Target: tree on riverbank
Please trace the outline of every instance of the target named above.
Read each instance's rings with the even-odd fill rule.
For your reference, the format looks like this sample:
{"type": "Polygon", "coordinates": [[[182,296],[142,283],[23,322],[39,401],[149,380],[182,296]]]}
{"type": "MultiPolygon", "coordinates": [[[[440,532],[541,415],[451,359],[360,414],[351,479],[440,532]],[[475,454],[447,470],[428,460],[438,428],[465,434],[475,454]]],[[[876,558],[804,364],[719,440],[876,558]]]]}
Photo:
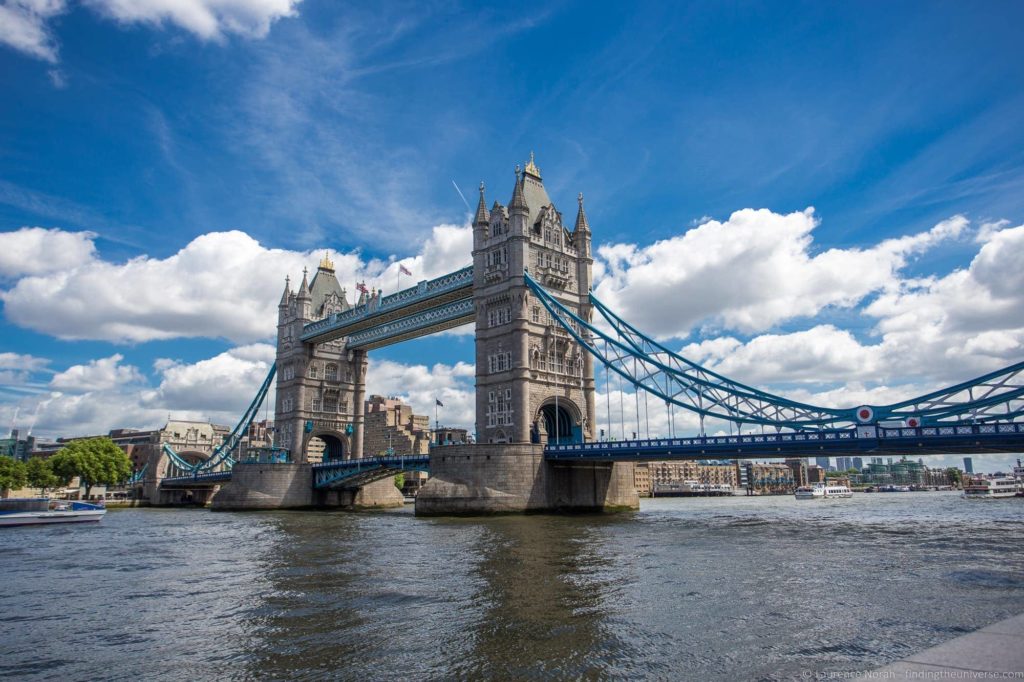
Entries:
{"type": "Polygon", "coordinates": [[[19,489],[25,486],[27,481],[27,476],[25,464],[11,457],[5,456],[0,456],[0,490],[14,490],[19,489]]]}
{"type": "Polygon", "coordinates": [[[30,487],[41,489],[45,495],[46,489],[55,488],[61,484],[61,480],[53,472],[50,460],[40,457],[31,457],[26,464],[27,480],[30,487]]]}
{"type": "Polygon", "coordinates": [[[108,437],[98,437],[73,441],[56,453],[50,460],[53,473],[66,484],[77,475],[85,487],[85,497],[89,498],[93,485],[111,485],[125,482],[131,476],[131,462],[127,455],[108,437]]]}

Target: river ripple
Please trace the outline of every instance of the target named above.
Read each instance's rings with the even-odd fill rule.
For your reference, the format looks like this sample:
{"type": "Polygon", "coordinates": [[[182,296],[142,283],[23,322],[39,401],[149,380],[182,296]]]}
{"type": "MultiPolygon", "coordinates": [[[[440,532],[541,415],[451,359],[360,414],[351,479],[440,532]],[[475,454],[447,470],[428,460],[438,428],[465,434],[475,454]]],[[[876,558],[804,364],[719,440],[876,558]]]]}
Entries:
{"type": "Polygon", "coordinates": [[[419,519],[406,510],[360,514],[336,512],[218,513],[200,510],[112,510],[100,525],[4,529],[0,534],[0,675],[29,679],[443,679],[794,679],[811,672],[867,670],[1024,610],[1024,499],[968,503],[952,493],[860,494],[850,500],[796,502],[792,497],[644,500],[639,513],[608,516],[514,516],[479,519],[419,519]]]}

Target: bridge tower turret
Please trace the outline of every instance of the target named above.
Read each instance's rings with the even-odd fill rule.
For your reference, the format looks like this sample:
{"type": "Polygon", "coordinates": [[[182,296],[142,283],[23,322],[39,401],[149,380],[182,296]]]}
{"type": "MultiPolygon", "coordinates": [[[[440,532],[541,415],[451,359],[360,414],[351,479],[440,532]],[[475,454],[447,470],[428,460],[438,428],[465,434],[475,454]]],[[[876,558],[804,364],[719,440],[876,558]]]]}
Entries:
{"type": "Polygon", "coordinates": [[[593,367],[589,357],[558,324],[550,319],[540,302],[533,299],[521,274],[527,271],[573,311],[589,319],[588,294],[591,280],[590,233],[581,209],[583,228],[570,233],[563,225],[562,216],[548,196],[532,154],[522,171],[517,165],[512,198],[507,209],[496,202],[488,214],[483,210],[483,192],[474,223],[474,293],[476,316],[476,437],[480,443],[518,443],[592,440],[595,421],[593,367]]]}
{"type": "Polygon", "coordinates": [[[278,309],[277,376],[275,419],[275,445],[288,449],[294,462],[306,462],[309,458],[342,459],[362,456],[363,404],[365,395],[366,351],[346,351],[344,338],[318,344],[304,343],[301,339],[304,326],[308,323],[351,308],[345,292],[336,279],[333,262],[325,255],[310,283],[305,270],[298,291],[292,294],[287,281],[278,309]],[[324,448],[310,448],[310,440],[316,436],[324,448]]]}

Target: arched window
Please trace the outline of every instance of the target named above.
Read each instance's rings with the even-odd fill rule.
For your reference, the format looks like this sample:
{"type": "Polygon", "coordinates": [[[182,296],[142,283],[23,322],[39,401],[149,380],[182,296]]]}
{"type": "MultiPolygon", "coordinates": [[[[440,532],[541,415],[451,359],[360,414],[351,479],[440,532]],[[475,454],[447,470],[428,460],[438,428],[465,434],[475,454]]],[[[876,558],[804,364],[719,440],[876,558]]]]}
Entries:
{"type": "Polygon", "coordinates": [[[338,370],[337,365],[333,364],[327,364],[325,368],[325,379],[332,381],[337,380],[338,370]]]}

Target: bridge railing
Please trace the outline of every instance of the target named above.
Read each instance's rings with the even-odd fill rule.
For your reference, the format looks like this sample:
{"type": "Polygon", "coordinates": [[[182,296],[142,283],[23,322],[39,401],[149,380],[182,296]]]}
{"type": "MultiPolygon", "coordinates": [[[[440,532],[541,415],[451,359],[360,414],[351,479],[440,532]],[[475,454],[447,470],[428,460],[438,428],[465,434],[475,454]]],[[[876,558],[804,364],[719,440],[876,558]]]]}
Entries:
{"type": "Polygon", "coordinates": [[[912,427],[878,427],[878,438],[892,439],[899,438],[943,437],[970,436],[996,436],[1004,434],[1024,434],[1024,422],[989,422],[978,424],[944,425],[912,427]]]}
{"type": "Polygon", "coordinates": [[[667,438],[618,441],[605,441],[582,443],[550,445],[545,447],[545,452],[552,453],[590,452],[597,451],[612,451],[618,449],[662,449],[668,447],[677,447],[726,446],[748,444],[794,443],[795,442],[852,440],[857,437],[856,428],[838,430],[723,436],[711,436],[683,438],[667,438]]]}

